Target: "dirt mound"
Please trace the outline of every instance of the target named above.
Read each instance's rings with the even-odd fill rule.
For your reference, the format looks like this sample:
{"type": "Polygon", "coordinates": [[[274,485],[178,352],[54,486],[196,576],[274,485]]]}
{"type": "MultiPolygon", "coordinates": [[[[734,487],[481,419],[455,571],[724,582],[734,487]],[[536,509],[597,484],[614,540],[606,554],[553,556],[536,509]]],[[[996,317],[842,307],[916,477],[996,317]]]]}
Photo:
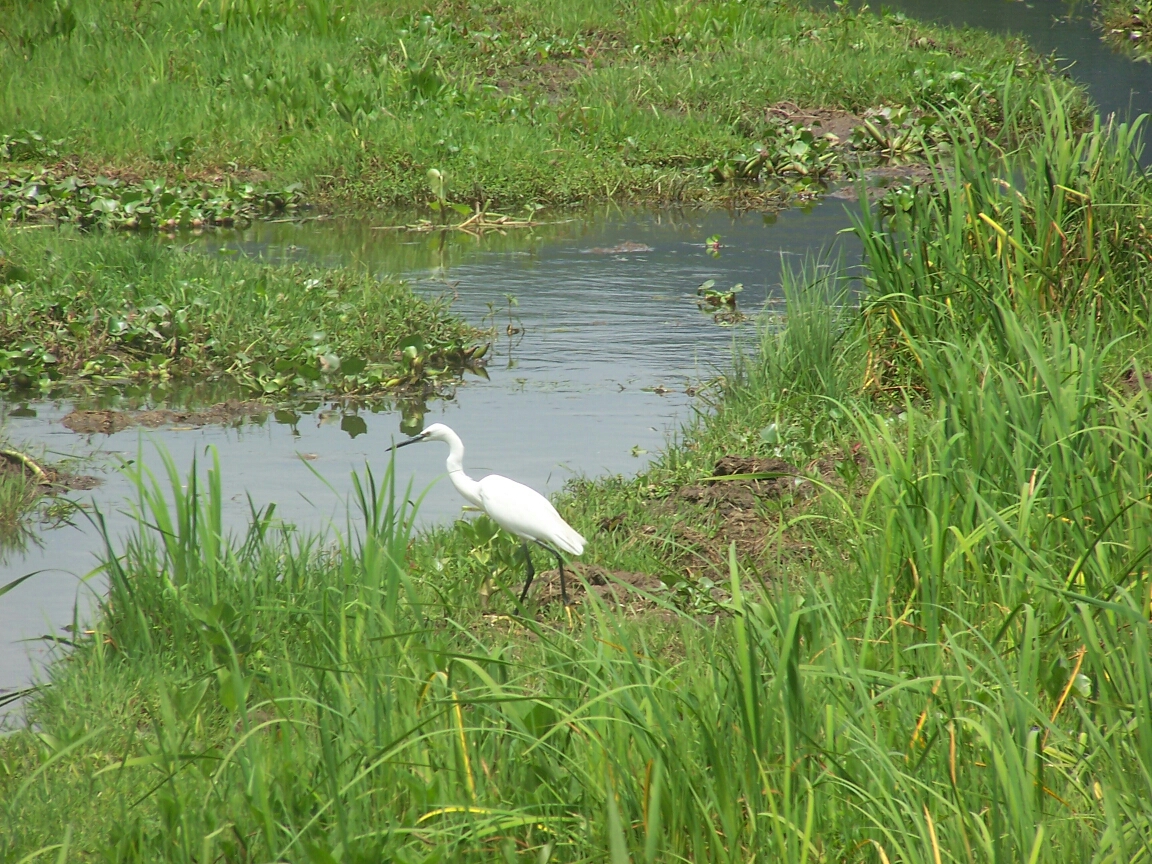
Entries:
{"type": "Polygon", "coordinates": [[[112,434],[134,426],[153,428],[178,424],[192,426],[226,424],[249,417],[266,415],[271,409],[260,402],[229,400],[198,411],[176,411],[161,409],[133,412],[124,412],[112,410],[76,410],[64,417],[62,423],[67,429],[80,434],[112,434]]]}
{"type": "Polygon", "coordinates": [[[766,115],[769,120],[780,120],[789,125],[802,127],[817,136],[832,134],[842,142],[847,142],[855,128],[863,123],[863,118],[850,112],[834,109],[817,108],[813,109],[804,109],[794,103],[788,102],[780,102],[766,109],[766,115]]]}
{"type": "Polygon", "coordinates": [[[681,487],[678,492],[679,497],[690,502],[715,506],[722,512],[754,510],[757,499],[778,499],[791,492],[811,490],[811,484],[806,481],[800,468],[782,459],[746,457],[726,455],[716,463],[712,477],[699,484],[681,487]]]}
{"type": "MultiPolygon", "coordinates": [[[[590,591],[608,606],[629,613],[649,612],[660,607],[644,594],[658,595],[665,590],[660,578],[649,574],[612,570],[598,566],[574,562],[566,568],[566,583],[570,601],[578,603],[584,599],[590,591]]],[[[535,604],[541,607],[562,601],[558,570],[540,572],[537,576],[540,587],[532,591],[535,604]]]]}

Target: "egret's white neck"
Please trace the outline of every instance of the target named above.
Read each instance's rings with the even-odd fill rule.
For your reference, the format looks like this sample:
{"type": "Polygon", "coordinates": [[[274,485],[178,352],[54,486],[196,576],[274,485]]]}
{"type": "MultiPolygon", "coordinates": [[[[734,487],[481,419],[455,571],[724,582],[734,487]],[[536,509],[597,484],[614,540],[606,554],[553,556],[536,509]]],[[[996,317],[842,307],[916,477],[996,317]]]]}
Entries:
{"type": "Polygon", "coordinates": [[[479,483],[464,473],[463,464],[464,446],[460,438],[453,431],[449,430],[445,434],[450,449],[446,462],[446,467],[450,480],[460,495],[476,507],[482,507],[479,492],[479,483]]]}

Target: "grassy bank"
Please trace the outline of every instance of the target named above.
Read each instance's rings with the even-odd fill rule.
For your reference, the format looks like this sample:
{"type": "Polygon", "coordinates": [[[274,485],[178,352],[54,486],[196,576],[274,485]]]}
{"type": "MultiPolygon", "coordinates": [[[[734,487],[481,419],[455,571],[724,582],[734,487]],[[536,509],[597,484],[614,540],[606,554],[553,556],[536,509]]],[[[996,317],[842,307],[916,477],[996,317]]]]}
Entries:
{"type": "Polygon", "coordinates": [[[222,524],[219,476],[139,478],[139,534],[108,552],[109,598],[101,616],[27,708],[31,727],[0,741],[1,856],[124,861],[578,861],[1143,862],[1152,854],[1152,668],[1149,565],[1152,398],[1145,376],[1152,291],[1151,185],[1131,160],[1131,129],[1077,132],[1053,103],[1041,142],[1006,156],[977,138],[962,141],[934,183],[890,197],[878,216],[859,215],[867,266],[859,306],[836,305],[848,283],[836,270],[810,268],[790,281],[787,319],[765,322],[761,348],[729,374],[718,407],[642,477],[577,485],[560,507],[591,541],[585,558],[621,579],[636,571],[660,577],[666,587],[612,609],[596,592],[568,617],[553,607],[517,618],[509,544],[473,522],[413,539],[404,495],[365,482],[349,529],[334,545],[283,531],[266,515],[232,539],[222,524]],[[748,460],[716,480],[723,455],[748,460]]]}
{"type": "Polygon", "coordinates": [[[60,380],[99,382],[231,378],[263,395],[317,389],[358,394],[399,386],[421,386],[458,369],[475,351],[476,332],[451,315],[444,304],[420,298],[398,279],[381,280],[355,267],[267,266],[242,257],[210,256],[146,238],[128,238],[74,231],[0,230],[0,388],[45,388],[60,380]]]}
{"type": "Polygon", "coordinates": [[[1006,83],[1023,106],[1046,86],[1047,71],[1024,44],[972,31],[960,33],[866,12],[823,13],[799,4],[722,0],[685,4],[598,0],[545,4],[525,0],[489,5],[447,3],[432,7],[410,2],[235,0],[207,3],[69,0],[48,4],[5,0],[0,55],[0,126],[7,134],[0,151],[25,164],[55,163],[54,176],[91,176],[109,167],[122,178],[238,178],[304,183],[311,199],[412,204],[436,200],[426,178],[430,168],[442,172],[450,200],[510,205],[571,202],[610,197],[674,201],[733,196],[734,189],[716,187],[715,176],[807,180],[826,174],[838,159],[831,144],[787,112],[769,111],[779,102],[852,113],[859,120],[883,106],[908,108],[911,119],[857,141],[864,150],[880,148],[919,129],[914,118],[966,106],[983,122],[995,123],[1006,83]]]}
{"type": "Polygon", "coordinates": [[[1104,0],[1100,4],[1100,16],[1106,39],[1121,49],[1128,50],[1145,59],[1152,59],[1152,4],[1146,0],[1104,0]]]}

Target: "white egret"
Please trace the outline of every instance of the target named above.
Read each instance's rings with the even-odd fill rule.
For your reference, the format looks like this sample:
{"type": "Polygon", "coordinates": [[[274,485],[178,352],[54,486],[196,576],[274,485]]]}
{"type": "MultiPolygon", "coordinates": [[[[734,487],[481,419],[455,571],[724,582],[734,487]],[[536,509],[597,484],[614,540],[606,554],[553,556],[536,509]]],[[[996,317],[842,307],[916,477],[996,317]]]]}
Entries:
{"type": "Polygon", "coordinates": [[[563,560],[559,550],[578,556],[583,554],[585,539],[563,520],[552,504],[543,496],[527,486],[500,475],[488,475],[478,481],[469,477],[463,470],[464,445],[458,435],[446,425],[437,423],[430,426],[418,435],[393,446],[392,450],[412,444],[430,441],[443,441],[449,445],[446,467],[451,482],[462,497],[485,513],[502,528],[522,540],[527,574],[520,601],[524,603],[535,574],[528,543],[535,543],[554,555],[558,564],[563,603],[568,606],[563,560]]]}

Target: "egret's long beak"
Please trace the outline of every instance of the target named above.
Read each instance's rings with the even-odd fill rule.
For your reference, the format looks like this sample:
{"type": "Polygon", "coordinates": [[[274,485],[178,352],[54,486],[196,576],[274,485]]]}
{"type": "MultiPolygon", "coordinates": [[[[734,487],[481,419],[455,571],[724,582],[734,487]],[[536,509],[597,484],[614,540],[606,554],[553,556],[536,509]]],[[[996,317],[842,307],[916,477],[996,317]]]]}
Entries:
{"type": "Polygon", "coordinates": [[[421,442],[425,440],[425,435],[422,434],[393,445],[392,447],[388,448],[389,451],[393,451],[402,447],[421,442]]]}

